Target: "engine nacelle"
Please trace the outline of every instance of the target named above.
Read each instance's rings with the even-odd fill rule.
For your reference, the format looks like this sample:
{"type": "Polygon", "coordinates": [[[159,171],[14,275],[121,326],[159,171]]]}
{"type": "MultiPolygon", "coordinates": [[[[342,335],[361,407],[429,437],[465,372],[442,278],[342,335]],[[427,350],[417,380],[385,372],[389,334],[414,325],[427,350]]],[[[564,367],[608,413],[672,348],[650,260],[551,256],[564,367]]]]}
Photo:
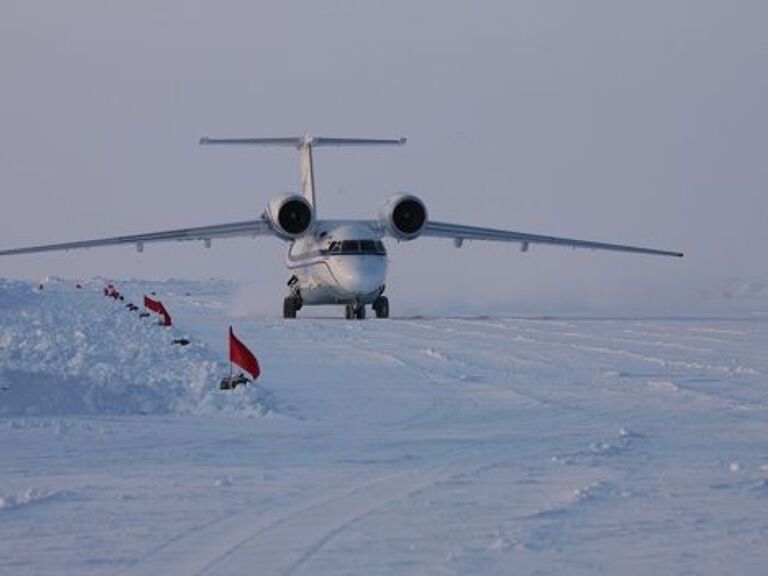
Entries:
{"type": "Polygon", "coordinates": [[[425,205],[418,197],[408,194],[397,194],[392,196],[383,204],[378,213],[380,223],[389,235],[398,240],[413,240],[421,234],[427,222],[428,216],[425,205]]]}
{"type": "Polygon", "coordinates": [[[274,198],[268,203],[265,214],[276,234],[284,240],[291,240],[306,234],[312,227],[314,223],[314,211],[308,200],[301,195],[287,195],[274,198]]]}

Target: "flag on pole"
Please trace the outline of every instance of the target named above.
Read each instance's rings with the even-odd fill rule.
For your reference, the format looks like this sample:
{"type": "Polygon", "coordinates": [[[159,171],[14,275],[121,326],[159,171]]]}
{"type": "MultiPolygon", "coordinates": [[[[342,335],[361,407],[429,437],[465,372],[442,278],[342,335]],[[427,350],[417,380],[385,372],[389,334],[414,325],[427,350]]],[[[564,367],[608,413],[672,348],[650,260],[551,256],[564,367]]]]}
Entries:
{"type": "Polygon", "coordinates": [[[162,305],[160,301],[153,300],[153,299],[145,295],[144,298],[144,306],[148,309],[156,313],[160,314],[162,305]]]}
{"type": "Polygon", "coordinates": [[[161,301],[152,299],[145,295],[144,298],[144,304],[146,308],[162,316],[163,316],[163,326],[172,326],[172,320],[170,315],[164,306],[161,301]]]}
{"type": "Polygon", "coordinates": [[[259,364],[254,354],[235,336],[231,326],[230,325],[229,334],[230,362],[234,363],[252,375],[253,380],[257,379],[261,372],[259,364]]]}

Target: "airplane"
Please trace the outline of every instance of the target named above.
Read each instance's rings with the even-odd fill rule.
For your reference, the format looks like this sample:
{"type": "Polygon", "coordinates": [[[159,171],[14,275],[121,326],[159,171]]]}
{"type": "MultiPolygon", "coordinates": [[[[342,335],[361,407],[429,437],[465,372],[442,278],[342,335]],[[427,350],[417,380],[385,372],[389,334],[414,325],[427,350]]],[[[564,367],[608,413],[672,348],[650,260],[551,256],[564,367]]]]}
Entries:
{"type": "Polygon", "coordinates": [[[390,314],[389,300],[386,295],[387,251],[382,240],[386,237],[402,242],[428,237],[452,239],[457,249],[466,241],[476,240],[518,243],[525,253],[531,244],[540,244],[673,257],[684,257],[680,252],[598,242],[441,222],[430,219],[424,201],[411,193],[400,193],[390,196],[372,220],[327,220],[318,218],[313,165],[313,149],[328,146],[403,146],[406,138],[384,139],[335,138],[304,136],[298,137],[274,138],[201,138],[200,145],[267,146],[293,147],[299,151],[302,194],[288,194],[271,198],[260,218],[238,222],[97,239],[0,250],[0,256],[128,244],[142,252],[146,243],[197,240],[210,248],[213,238],[274,236],[288,243],[286,265],[291,274],[287,283],[289,291],[283,302],[283,318],[294,318],[304,305],[344,305],[346,319],[365,319],[367,305],[371,306],[377,318],[388,318],[390,314]]]}

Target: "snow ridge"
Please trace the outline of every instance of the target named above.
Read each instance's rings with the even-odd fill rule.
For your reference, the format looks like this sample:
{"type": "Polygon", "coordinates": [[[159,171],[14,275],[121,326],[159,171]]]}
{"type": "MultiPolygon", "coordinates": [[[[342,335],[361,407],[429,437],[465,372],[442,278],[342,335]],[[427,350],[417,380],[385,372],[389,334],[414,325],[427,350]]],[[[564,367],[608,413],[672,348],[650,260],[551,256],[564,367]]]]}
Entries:
{"type": "MultiPolygon", "coordinates": [[[[218,378],[226,371],[226,365],[218,360],[204,344],[193,341],[187,346],[172,345],[173,340],[180,337],[183,327],[163,328],[154,317],[139,318],[139,312],[126,309],[126,302],[103,297],[101,281],[94,281],[77,288],[73,282],[53,279],[38,287],[23,282],[0,280],[0,416],[84,414],[146,414],[191,413],[201,414],[234,413],[249,416],[261,415],[271,411],[273,402],[270,395],[258,387],[241,388],[225,395],[217,389],[218,378]]],[[[141,303],[141,294],[136,293],[131,300],[141,303]]]]}

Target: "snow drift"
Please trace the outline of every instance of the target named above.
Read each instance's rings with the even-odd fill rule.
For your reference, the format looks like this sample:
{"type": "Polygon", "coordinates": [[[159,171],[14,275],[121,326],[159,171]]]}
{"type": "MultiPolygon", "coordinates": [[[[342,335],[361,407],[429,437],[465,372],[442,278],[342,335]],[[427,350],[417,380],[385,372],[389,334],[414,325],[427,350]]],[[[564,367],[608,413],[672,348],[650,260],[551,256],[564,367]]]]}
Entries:
{"type": "Polygon", "coordinates": [[[166,328],[159,326],[155,316],[140,318],[138,311],[130,311],[126,306],[129,300],[141,304],[140,286],[120,287],[127,298],[123,301],[103,297],[101,281],[86,283],[78,289],[73,281],[51,280],[37,287],[23,282],[1,280],[0,285],[0,415],[128,414],[199,413],[233,412],[248,415],[263,414],[270,410],[270,395],[257,387],[241,388],[225,395],[217,389],[218,379],[227,368],[205,345],[193,340],[188,346],[172,345],[172,341],[183,333],[183,327],[166,328]]]}

